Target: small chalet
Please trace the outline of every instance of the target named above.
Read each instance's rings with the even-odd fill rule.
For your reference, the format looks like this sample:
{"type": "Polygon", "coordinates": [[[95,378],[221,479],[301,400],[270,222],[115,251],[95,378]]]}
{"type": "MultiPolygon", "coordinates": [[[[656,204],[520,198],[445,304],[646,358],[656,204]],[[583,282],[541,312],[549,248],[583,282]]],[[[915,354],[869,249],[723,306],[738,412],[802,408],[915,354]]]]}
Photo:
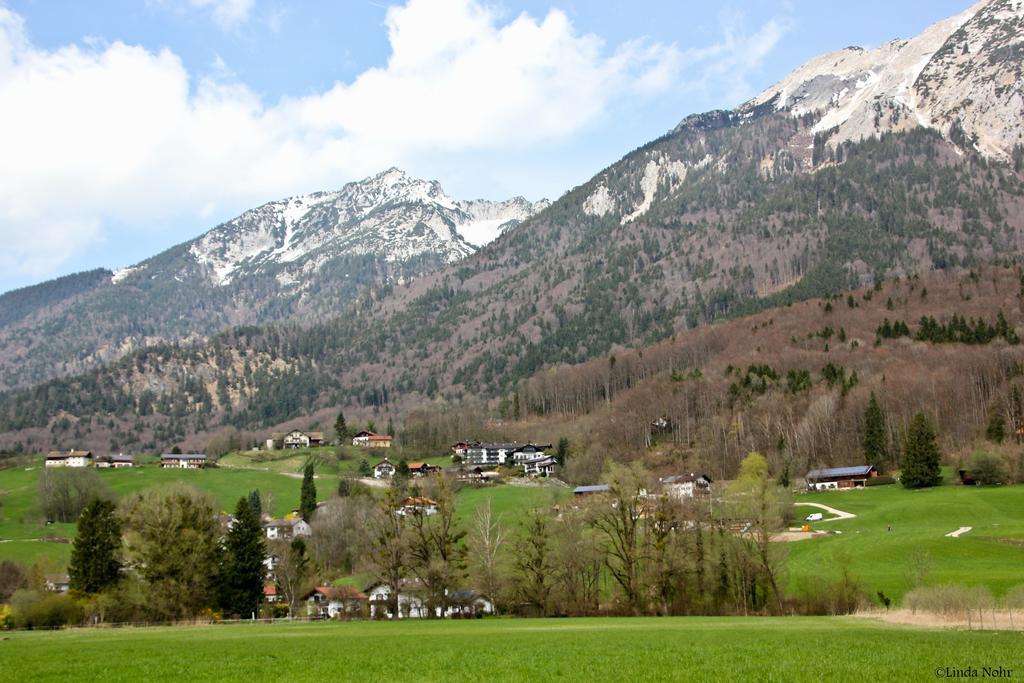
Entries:
{"type": "Polygon", "coordinates": [[[310,537],[312,534],[312,530],[309,524],[301,518],[296,517],[276,520],[272,520],[262,525],[268,540],[291,540],[297,537],[310,537]]]}
{"type": "Polygon", "coordinates": [[[364,430],[356,434],[352,440],[352,445],[355,446],[375,448],[390,448],[391,446],[393,437],[389,435],[384,435],[364,430]]]}
{"type": "Polygon", "coordinates": [[[420,477],[440,472],[440,467],[426,463],[416,462],[408,463],[408,469],[411,476],[420,477]]]}
{"type": "Polygon", "coordinates": [[[67,592],[70,588],[70,577],[66,574],[52,574],[44,576],[44,586],[47,591],[62,593],[67,592]]]}
{"type": "Polygon", "coordinates": [[[534,477],[538,476],[543,477],[547,477],[552,475],[557,465],[557,460],[551,456],[542,455],[520,462],[524,469],[524,473],[528,476],[534,477]]]}
{"type": "Polygon", "coordinates": [[[698,495],[705,495],[711,493],[712,478],[704,474],[687,473],[660,478],[664,491],[672,498],[678,500],[693,498],[698,495]]]}
{"type": "Polygon", "coordinates": [[[844,489],[862,487],[866,485],[867,480],[878,476],[878,470],[872,465],[818,469],[812,470],[806,474],[807,489],[812,490],[821,490],[844,489]]]}
{"type": "Polygon", "coordinates": [[[324,437],[322,432],[306,432],[299,430],[293,430],[286,433],[273,433],[266,443],[268,450],[295,449],[317,447],[323,446],[324,437]]]}
{"type": "Polygon", "coordinates": [[[452,445],[450,448],[453,456],[458,456],[462,457],[465,456],[467,450],[470,448],[471,444],[467,442],[460,441],[452,445]]]}
{"type": "Polygon", "coordinates": [[[160,462],[161,468],[201,469],[206,466],[207,457],[203,454],[190,453],[192,454],[165,454],[161,455],[160,462]]]}
{"type": "Polygon", "coordinates": [[[268,603],[275,603],[280,601],[281,597],[278,592],[275,584],[271,583],[264,584],[263,595],[264,601],[268,603]]]}
{"type": "Polygon", "coordinates": [[[607,485],[587,485],[576,487],[573,491],[574,497],[578,499],[590,496],[609,492],[611,488],[607,485]]]}
{"type": "Polygon", "coordinates": [[[130,468],[134,466],[134,457],[131,455],[120,454],[100,456],[96,459],[96,467],[101,468],[130,468]]]}
{"type": "Polygon", "coordinates": [[[402,501],[396,514],[403,515],[418,515],[431,516],[438,512],[438,502],[426,497],[409,497],[402,501]]]}
{"type": "Polygon", "coordinates": [[[448,594],[449,603],[446,616],[466,618],[494,614],[495,610],[493,603],[484,596],[474,590],[456,590],[448,594]]]}
{"type": "Polygon", "coordinates": [[[329,586],[319,586],[311,590],[303,599],[307,602],[307,610],[310,616],[326,618],[360,617],[366,615],[368,598],[364,593],[350,586],[333,587],[329,586]]]}
{"type": "Polygon", "coordinates": [[[393,613],[392,594],[390,586],[382,583],[373,584],[365,590],[368,600],[370,618],[377,618],[399,619],[406,618],[425,618],[428,613],[426,606],[419,596],[421,586],[416,580],[410,579],[401,582],[397,599],[397,613],[393,613]]]}
{"type": "Polygon", "coordinates": [[[56,451],[48,453],[45,460],[45,467],[87,467],[93,463],[93,454],[89,451],[81,451],[72,449],[67,451],[56,451]]]}
{"type": "Polygon", "coordinates": [[[375,465],[373,469],[374,478],[378,479],[389,478],[393,476],[398,468],[386,458],[375,465]]]}

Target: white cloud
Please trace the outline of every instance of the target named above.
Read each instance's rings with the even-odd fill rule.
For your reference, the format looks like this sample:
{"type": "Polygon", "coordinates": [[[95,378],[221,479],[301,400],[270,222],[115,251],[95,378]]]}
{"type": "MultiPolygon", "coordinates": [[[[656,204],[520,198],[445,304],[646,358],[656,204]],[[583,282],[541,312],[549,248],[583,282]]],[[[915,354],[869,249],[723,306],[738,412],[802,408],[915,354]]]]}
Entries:
{"type": "MultiPolygon", "coordinates": [[[[673,86],[683,65],[710,59],[733,59],[734,64],[757,58],[758,49],[732,41],[703,56],[671,46],[637,40],[609,49],[598,36],[578,34],[565,14],[554,10],[541,19],[523,14],[508,20],[475,0],[413,0],[388,12],[385,20],[392,53],[385,65],[365,71],[350,83],[338,83],[325,92],[268,103],[232,76],[229,66],[216,62],[209,75],[190,75],[176,54],[122,43],[74,45],[48,51],[29,44],[21,18],[0,6],[0,186],[0,236],[5,242],[0,268],[43,274],[102,234],[104,225],[113,222],[141,226],[182,214],[204,217],[296,192],[330,187],[434,150],[501,150],[567,137],[596,120],[618,101],[657,93],[673,86]],[[730,48],[746,55],[731,57],[730,48]]],[[[208,6],[224,22],[245,20],[253,2],[191,1],[208,6]]]]}
{"type": "Polygon", "coordinates": [[[223,29],[229,29],[247,21],[255,4],[254,0],[189,0],[190,5],[197,8],[211,10],[215,22],[223,29]]]}

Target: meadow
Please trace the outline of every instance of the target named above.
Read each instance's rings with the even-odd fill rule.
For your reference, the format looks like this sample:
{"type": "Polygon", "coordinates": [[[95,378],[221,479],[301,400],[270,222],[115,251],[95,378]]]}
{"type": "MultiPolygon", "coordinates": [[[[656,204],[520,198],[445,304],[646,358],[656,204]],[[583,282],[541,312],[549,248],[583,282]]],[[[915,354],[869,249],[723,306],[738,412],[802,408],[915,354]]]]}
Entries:
{"type": "Polygon", "coordinates": [[[1024,672],[1024,634],[1007,632],[962,632],[902,627],[854,617],[782,618],[688,618],[495,619],[452,621],[251,624],[135,629],[75,629],[52,632],[13,632],[0,639],[0,667],[6,680],[203,681],[316,681],[637,680],[881,681],[935,680],[938,667],[1003,667],[1019,678],[1024,672]]]}
{"type": "MultiPolygon", "coordinates": [[[[897,599],[912,587],[914,567],[925,570],[924,583],[929,585],[951,583],[988,586],[998,597],[1012,586],[1024,584],[1024,486],[979,487],[952,485],[913,491],[891,485],[852,490],[796,495],[795,502],[816,502],[858,515],[854,518],[813,524],[814,530],[834,530],[842,533],[790,543],[788,565],[790,589],[813,584],[825,575],[837,575],[837,559],[848,561],[852,573],[872,597],[879,591],[897,599]],[[945,535],[967,525],[973,528],[956,539],[945,535]]],[[[796,507],[802,516],[817,510],[807,507],[796,507]]]]}

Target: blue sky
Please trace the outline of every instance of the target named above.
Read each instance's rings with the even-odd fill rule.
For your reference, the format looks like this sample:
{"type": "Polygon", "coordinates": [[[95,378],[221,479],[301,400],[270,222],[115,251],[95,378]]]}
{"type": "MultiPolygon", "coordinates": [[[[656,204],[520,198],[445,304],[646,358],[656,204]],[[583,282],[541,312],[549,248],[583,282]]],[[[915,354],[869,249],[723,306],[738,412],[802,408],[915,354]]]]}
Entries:
{"type": "Polygon", "coordinates": [[[286,3],[273,0],[78,0],[0,0],[0,195],[0,235],[8,246],[0,260],[0,291],[88,268],[126,266],[198,234],[248,208],[282,196],[336,187],[392,165],[441,182],[448,193],[459,198],[556,197],[631,150],[668,130],[687,114],[738,105],[813,56],[850,45],[875,46],[895,37],[912,37],[931,23],[967,8],[964,1],[838,2],[791,0],[712,3],[680,2],[409,0],[395,3],[354,0],[286,3]]]}

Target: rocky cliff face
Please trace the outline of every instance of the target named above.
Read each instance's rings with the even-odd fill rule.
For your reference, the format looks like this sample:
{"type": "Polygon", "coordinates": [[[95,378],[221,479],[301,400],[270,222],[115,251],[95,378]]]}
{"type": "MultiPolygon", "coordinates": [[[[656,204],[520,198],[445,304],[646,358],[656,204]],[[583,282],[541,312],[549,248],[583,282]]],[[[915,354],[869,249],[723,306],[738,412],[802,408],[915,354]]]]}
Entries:
{"type": "Polygon", "coordinates": [[[741,107],[741,113],[768,106],[795,116],[819,115],[812,132],[826,136],[830,145],[917,127],[934,128],[959,145],[968,145],[987,156],[1007,160],[1015,146],[1024,141],[1024,80],[1021,75],[1024,52],[1024,2],[1020,0],[984,0],[955,16],[934,24],[912,40],[894,40],[873,50],[851,47],[812,59],[741,107]]]}

